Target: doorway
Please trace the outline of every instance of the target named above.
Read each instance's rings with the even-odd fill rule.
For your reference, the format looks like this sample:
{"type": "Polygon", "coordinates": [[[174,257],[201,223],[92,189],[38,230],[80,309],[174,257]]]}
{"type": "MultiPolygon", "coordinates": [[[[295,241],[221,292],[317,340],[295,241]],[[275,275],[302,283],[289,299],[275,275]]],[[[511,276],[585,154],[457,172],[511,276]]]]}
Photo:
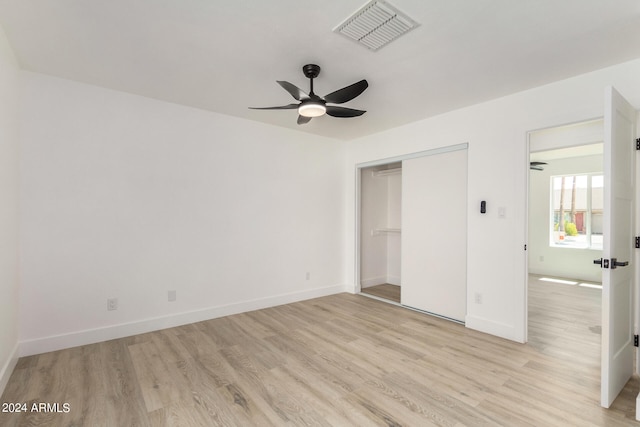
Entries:
{"type": "Polygon", "coordinates": [[[603,174],[603,121],[599,119],[586,122],[536,131],[529,134],[529,154],[530,158],[528,220],[528,343],[544,353],[562,354],[586,365],[600,364],[602,314],[601,303],[602,299],[601,268],[593,263],[594,259],[602,258],[603,174]]]}
{"type": "MultiPolygon", "coordinates": [[[[591,261],[600,267],[602,284],[601,299],[601,321],[600,360],[601,376],[600,380],[601,406],[608,408],[633,374],[638,372],[638,353],[633,349],[638,337],[633,335],[637,327],[638,305],[634,298],[638,292],[637,270],[634,266],[639,254],[633,248],[634,223],[638,223],[637,199],[635,194],[638,184],[635,166],[640,139],[636,139],[636,123],[638,112],[615,88],[608,86],[605,90],[603,127],[596,123],[595,130],[602,131],[603,151],[603,213],[602,257],[591,261]]],[[[535,144],[536,135],[544,136],[547,130],[529,133],[529,154],[543,148],[535,144]]],[[[568,131],[571,136],[574,129],[588,128],[589,122],[557,129],[568,131]]],[[[560,202],[559,222],[567,219],[562,215],[563,206],[560,202]]],[[[560,224],[550,231],[567,232],[560,224]]],[[[565,236],[559,233],[557,240],[562,241],[565,236]]],[[[571,141],[565,141],[566,146],[572,147],[571,141]]],[[[528,197],[527,203],[532,204],[532,198],[528,197]]],[[[528,252],[528,261],[533,258],[528,252]]],[[[541,166],[542,162],[530,166],[541,166]]],[[[565,190],[561,183],[560,192],[565,190]]],[[[526,224],[531,225],[531,217],[526,224]]],[[[556,134],[552,128],[550,134],[556,134]]],[[[550,246],[555,242],[550,239],[550,246]]]]}
{"type": "Polygon", "coordinates": [[[400,263],[401,247],[401,206],[402,184],[402,162],[393,162],[384,164],[360,168],[360,204],[361,208],[360,223],[360,284],[362,293],[399,304],[401,296],[401,267],[400,263]]]}

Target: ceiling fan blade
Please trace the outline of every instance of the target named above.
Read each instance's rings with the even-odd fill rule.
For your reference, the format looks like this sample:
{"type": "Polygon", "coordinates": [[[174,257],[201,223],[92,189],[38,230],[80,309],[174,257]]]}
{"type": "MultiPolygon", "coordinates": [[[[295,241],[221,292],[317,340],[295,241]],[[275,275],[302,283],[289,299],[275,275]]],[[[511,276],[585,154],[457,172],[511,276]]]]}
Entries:
{"type": "Polygon", "coordinates": [[[333,117],[345,118],[354,117],[360,116],[367,111],[353,109],[344,107],[334,106],[326,106],[326,114],[327,114],[333,117]]]}
{"type": "Polygon", "coordinates": [[[300,125],[308,123],[311,119],[311,117],[307,117],[305,116],[299,115],[297,120],[297,124],[300,125]]]}
{"type": "Polygon", "coordinates": [[[277,81],[277,83],[290,93],[295,99],[301,101],[307,99],[309,99],[309,95],[302,90],[296,86],[286,81],[277,81]]]}
{"type": "Polygon", "coordinates": [[[543,165],[547,165],[547,163],[546,162],[534,161],[530,161],[530,169],[532,170],[543,171],[544,169],[543,165]]]}
{"type": "Polygon", "coordinates": [[[264,107],[248,107],[249,109],[268,110],[290,109],[297,109],[299,106],[299,104],[289,104],[284,106],[264,107]]]}
{"type": "Polygon", "coordinates": [[[368,83],[365,79],[358,82],[333,92],[325,96],[324,98],[326,102],[340,104],[351,100],[360,95],[368,87],[368,83]]]}

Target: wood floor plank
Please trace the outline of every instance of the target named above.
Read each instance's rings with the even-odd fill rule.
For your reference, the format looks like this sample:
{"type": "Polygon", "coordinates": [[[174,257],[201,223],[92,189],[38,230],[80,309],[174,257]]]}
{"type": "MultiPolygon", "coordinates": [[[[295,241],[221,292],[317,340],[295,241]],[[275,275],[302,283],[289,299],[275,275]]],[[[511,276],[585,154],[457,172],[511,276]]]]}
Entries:
{"type": "Polygon", "coordinates": [[[152,411],[167,406],[173,402],[188,399],[190,392],[187,382],[179,371],[178,367],[171,359],[165,360],[164,355],[153,341],[137,344],[129,346],[129,350],[147,410],[152,411]]]}
{"type": "MultiPolygon", "coordinates": [[[[204,410],[200,406],[185,402],[179,401],[171,404],[165,407],[159,408],[149,413],[149,422],[155,427],[171,427],[186,426],[223,425],[221,424],[215,424],[204,410]]],[[[224,421],[229,423],[229,420],[224,421]]]]}
{"type": "Polygon", "coordinates": [[[385,377],[385,382],[398,391],[414,398],[428,408],[427,416],[434,422],[438,420],[438,425],[459,425],[463,424],[476,426],[483,425],[496,425],[495,421],[475,409],[489,392],[481,389],[482,398],[470,401],[471,394],[469,388],[464,386],[464,381],[460,388],[461,381],[450,382],[443,376],[439,379],[422,375],[417,375],[413,372],[394,372],[385,377]]]}
{"type": "Polygon", "coordinates": [[[520,344],[471,330],[465,326],[358,295],[339,294],[129,337],[20,359],[2,396],[2,402],[71,403],[70,413],[40,412],[0,413],[0,425],[5,426],[272,426],[325,425],[450,426],[633,426],[635,422],[635,398],[640,388],[640,378],[634,376],[608,411],[599,407],[600,307],[599,290],[541,282],[534,278],[530,281],[529,344],[520,344]]]}
{"type": "MultiPolygon", "coordinates": [[[[112,421],[117,425],[149,426],[146,408],[143,401],[140,397],[142,393],[129,352],[127,343],[132,343],[136,340],[121,339],[123,340],[113,340],[97,344],[100,350],[100,363],[103,365],[99,368],[102,372],[98,375],[105,379],[105,396],[95,396],[97,403],[108,407],[106,419],[112,421]]],[[[97,424],[103,421],[96,417],[97,424]]],[[[92,416],[87,409],[88,416],[92,416]]]]}
{"type": "Polygon", "coordinates": [[[400,303],[401,299],[401,287],[397,285],[386,284],[383,284],[362,288],[361,292],[365,294],[371,295],[391,301],[398,303],[400,303]]]}

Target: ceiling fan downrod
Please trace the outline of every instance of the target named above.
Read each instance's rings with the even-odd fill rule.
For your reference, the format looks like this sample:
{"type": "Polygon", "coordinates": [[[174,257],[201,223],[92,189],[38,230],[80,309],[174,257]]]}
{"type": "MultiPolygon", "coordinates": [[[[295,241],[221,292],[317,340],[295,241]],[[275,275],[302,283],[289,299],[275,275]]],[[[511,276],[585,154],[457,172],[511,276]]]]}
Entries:
{"type": "Polygon", "coordinates": [[[313,89],[313,79],[317,77],[321,71],[321,67],[315,64],[307,64],[302,67],[303,72],[306,77],[310,79],[310,92],[309,94],[311,98],[315,95],[313,89]]]}

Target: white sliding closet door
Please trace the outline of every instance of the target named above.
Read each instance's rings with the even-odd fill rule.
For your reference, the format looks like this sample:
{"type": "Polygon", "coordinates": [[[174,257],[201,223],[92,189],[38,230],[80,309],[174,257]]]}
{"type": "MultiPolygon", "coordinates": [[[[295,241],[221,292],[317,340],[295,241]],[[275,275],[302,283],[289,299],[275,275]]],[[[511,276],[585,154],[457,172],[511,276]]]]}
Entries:
{"type": "Polygon", "coordinates": [[[401,267],[402,275],[401,304],[460,321],[464,321],[466,313],[467,189],[467,149],[457,150],[405,160],[402,165],[402,222],[401,267]]]}

